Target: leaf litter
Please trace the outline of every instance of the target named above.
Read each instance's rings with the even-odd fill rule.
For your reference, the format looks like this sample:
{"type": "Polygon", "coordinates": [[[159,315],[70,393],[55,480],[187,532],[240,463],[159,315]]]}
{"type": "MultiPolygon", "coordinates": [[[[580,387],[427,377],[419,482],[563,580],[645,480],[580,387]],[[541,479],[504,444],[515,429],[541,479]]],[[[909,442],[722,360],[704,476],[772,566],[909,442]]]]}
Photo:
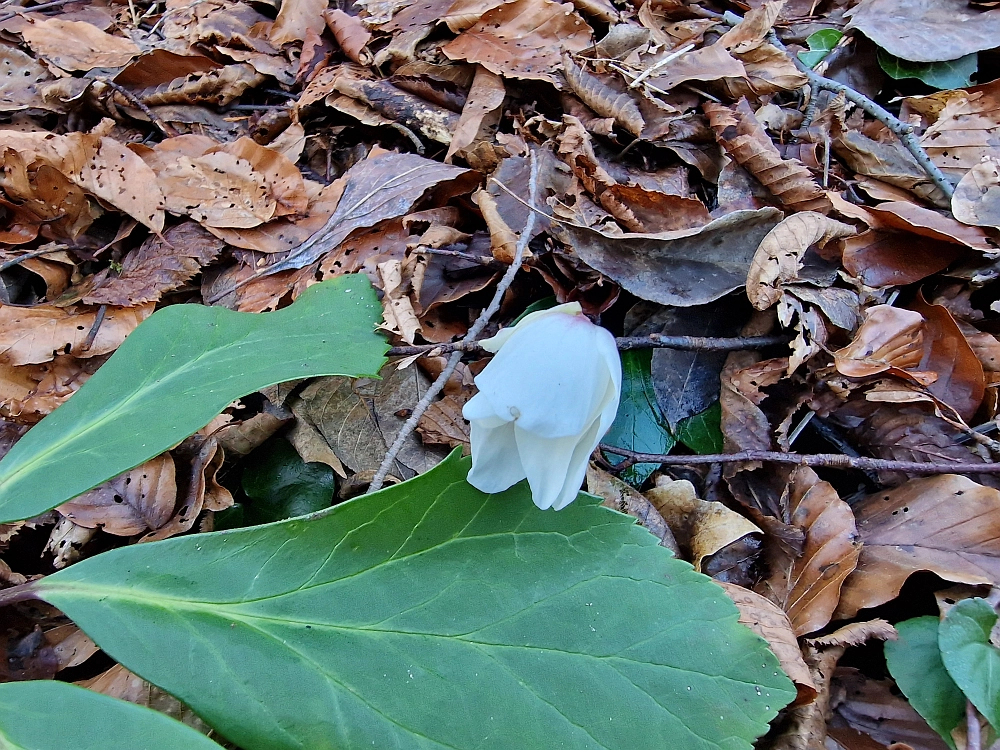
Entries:
{"type": "MultiPolygon", "coordinates": [[[[198,435],[29,522],[11,524],[0,537],[0,579],[10,586],[116,546],[239,525],[248,497],[240,483],[255,448],[287,437],[307,466],[327,465],[337,477],[331,505],[363,490],[456,341],[466,332],[509,262],[527,217],[529,154],[539,165],[538,217],[522,267],[488,333],[545,298],[577,302],[619,336],[681,338],[694,354],[666,348],[628,361],[628,413],[619,413],[613,448],[654,446],[671,456],[630,463],[607,451],[595,454],[587,485],[611,507],[634,515],[675,552],[721,582],[797,684],[799,697],[759,747],[942,745],[885,679],[868,645],[819,643],[836,628],[900,613],[936,615],[931,593],[954,583],[1000,588],[996,419],[1000,408],[1000,239],[997,207],[1000,111],[991,4],[907,0],[720,2],[367,1],[334,7],[320,0],[287,0],[277,4],[230,3],[25,6],[5,20],[0,62],[0,391],[4,451],[85,383],[153,310],[189,302],[253,312],[280,310],[324,278],[364,273],[384,306],[381,330],[402,353],[376,380],[315,379],[241,398],[198,435]],[[875,50],[906,62],[935,65],[979,52],[976,85],[950,91],[887,76],[877,65],[875,50]],[[724,451],[772,451],[841,455],[841,468],[776,469],[763,458],[694,463],[700,445],[724,451]],[[822,28],[846,34],[810,72],[797,61],[807,36],[822,28]],[[772,340],[711,352],[703,338],[772,336],[772,340]],[[907,467],[864,468],[864,458],[924,463],[931,476],[907,467]],[[955,463],[981,465],[982,471],[949,472],[955,463]],[[857,104],[862,92],[889,112],[857,104]],[[811,80],[827,74],[848,92],[811,80]],[[817,679],[817,663],[837,670],[817,679]]],[[[62,676],[184,719],[191,710],[152,697],[156,690],[84,645],[52,652],[66,621],[51,607],[15,615],[3,609],[10,679],[62,676]]],[[[390,472],[395,481],[424,473],[469,437],[461,411],[485,356],[473,349],[406,441],[390,472]]]]}

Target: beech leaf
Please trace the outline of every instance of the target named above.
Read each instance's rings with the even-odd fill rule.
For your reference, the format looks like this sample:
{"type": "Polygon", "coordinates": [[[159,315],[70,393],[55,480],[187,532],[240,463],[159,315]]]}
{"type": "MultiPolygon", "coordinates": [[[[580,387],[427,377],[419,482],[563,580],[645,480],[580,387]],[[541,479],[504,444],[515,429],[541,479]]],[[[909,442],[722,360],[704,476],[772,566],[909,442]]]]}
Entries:
{"type": "Polygon", "coordinates": [[[410,481],[313,515],[255,528],[192,536],[114,549],[31,584],[34,592],[66,613],[106,651],[132,671],[177,696],[229,740],[248,750],[367,747],[484,749],[517,746],[643,750],[723,748],[745,750],[796,692],[764,642],[738,623],[738,611],[719,588],[658,545],[658,539],[587,494],[557,514],[536,509],[525,482],[500,494],[481,494],[465,481],[470,462],[454,453],[434,469],[410,481]]]}

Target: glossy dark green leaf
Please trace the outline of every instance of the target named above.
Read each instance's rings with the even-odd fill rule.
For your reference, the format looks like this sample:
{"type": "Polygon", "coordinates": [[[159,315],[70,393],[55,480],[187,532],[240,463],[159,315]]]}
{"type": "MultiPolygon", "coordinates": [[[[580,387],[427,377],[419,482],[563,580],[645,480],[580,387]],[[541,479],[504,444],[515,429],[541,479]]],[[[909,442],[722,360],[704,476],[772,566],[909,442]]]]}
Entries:
{"type": "Polygon", "coordinates": [[[698,454],[714,454],[723,452],[724,441],[721,429],[721,404],[717,401],[701,413],[684,420],[677,427],[677,440],[698,454]]]}
{"type": "Polygon", "coordinates": [[[491,750],[558,748],[620,750],[745,750],[796,692],[764,642],[738,623],[738,611],[717,585],[674,557],[631,518],[599,506],[599,499],[585,494],[559,513],[535,508],[525,482],[493,496],[480,493],[465,482],[470,462],[453,454],[434,469],[403,484],[347,502],[316,515],[265,526],[123,547],[80,562],[30,586],[73,619],[117,661],[183,700],[216,729],[245,750],[364,748],[491,750]]]}
{"type": "MultiPolygon", "coordinates": [[[[609,445],[639,452],[665,454],[674,446],[675,442],[664,422],[656,400],[650,373],[652,352],[648,348],[622,351],[623,382],[620,404],[614,421],[603,441],[609,445]]],[[[657,468],[657,464],[637,464],[622,472],[621,478],[635,485],[639,485],[657,468]]],[[[608,454],[608,460],[618,464],[621,458],[608,454]]]]}
{"type": "Polygon", "coordinates": [[[965,720],[966,698],[947,672],[942,660],[938,640],[940,618],[928,616],[903,621],[896,625],[898,640],[885,642],[885,657],[889,671],[898,686],[913,707],[952,749],[956,747],[950,731],[965,720]]]}
{"type": "Polygon", "coordinates": [[[961,601],[951,608],[940,625],[938,641],[944,666],[955,683],[995,730],[1000,728],[1000,650],[990,642],[992,631],[997,621],[997,614],[989,603],[979,597],[961,601]]]}
{"type": "Polygon", "coordinates": [[[809,50],[797,53],[799,58],[808,68],[813,68],[820,62],[832,51],[843,36],[841,31],[834,29],[821,29],[808,36],[806,40],[809,50]]]}
{"type": "Polygon", "coordinates": [[[62,682],[46,680],[0,684],[0,747],[4,750],[221,750],[219,745],[187,726],[161,713],[62,682]]]}
{"type": "Polygon", "coordinates": [[[286,439],[280,438],[267,442],[248,457],[242,478],[242,487],[249,500],[244,510],[245,523],[262,524],[319,511],[331,505],[335,484],[333,469],[323,463],[305,463],[295,449],[286,439]]]}
{"type": "Polygon", "coordinates": [[[176,305],[161,309],[141,324],[116,352],[72,398],[30,430],[0,461],[0,523],[35,516],[165,451],[205,425],[235,399],[269,385],[298,378],[321,375],[370,375],[379,371],[387,345],[374,331],[382,310],[368,281],[364,276],[346,276],[309,287],[292,306],[269,314],[249,314],[200,305],[176,305]]]}
{"type": "Polygon", "coordinates": [[[978,71],[978,53],[973,53],[955,60],[936,62],[914,62],[895,57],[879,47],[877,54],[878,62],[883,71],[894,79],[916,78],[932,87],[943,90],[957,89],[971,85],[971,76],[978,71]]]}

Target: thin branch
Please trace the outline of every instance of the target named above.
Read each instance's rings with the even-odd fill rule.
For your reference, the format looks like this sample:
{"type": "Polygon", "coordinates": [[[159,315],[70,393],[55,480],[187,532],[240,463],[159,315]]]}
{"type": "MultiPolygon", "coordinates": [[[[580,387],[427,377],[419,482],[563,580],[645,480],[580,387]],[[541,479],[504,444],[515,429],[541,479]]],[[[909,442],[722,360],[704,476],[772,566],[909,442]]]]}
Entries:
{"type": "Polygon", "coordinates": [[[58,246],[34,250],[0,263],[0,272],[4,271],[12,267],[20,264],[24,261],[46,255],[64,251],[68,249],[68,245],[56,245],[58,246]]]}
{"type": "MultiPolygon", "coordinates": [[[[372,480],[367,492],[371,493],[379,490],[405,441],[417,426],[422,415],[440,392],[461,360],[462,350],[452,352],[445,367],[414,408],[411,415],[401,429],[372,480]]],[[[493,316],[499,309],[504,296],[520,268],[524,253],[531,238],[536,218],[535,211],[529,211],[527,221],[516,246],[514,259],[497,286],[493,299],[469,329],[462,342],[474,342],[493,316]]],[[[533,150],[529,153],[530,169],[528,203],[533,206],[537,198],[538,165],[533,150]]]]}
{"type": "MultiPolygon", "coordinates": [[[[789,57],[800,72],[804,74],[815,89],[823,89],[844,94],[846,98],[868,114],[881,122],[894,134],[917,161],[937,187],[950,199],[954,192],[954,186],[929,157],[914,134],[912,126],[903,122],[879,105],[853,88],[820,75],[804,64],[794,55],[789,54],[789,57]]],[[[768,36],[768,41],[788,55],[788,51],[772,29],[768,36]]]]}
{"type": "MultiPolygon", "coordinates": [[[[664,348],[687,351],[735,351],[761,349],[770,346],[786,344],[791,340],[785,335],[721,338],[689,336],[670,336],[659,334],[651,334],[647,336],[627,337],[620,337],[615,340],[620,351],[649,348],[664,348]]],[[[392,347],[386,355],[390,357],[401,357],[425,354],[436,356],[457,351],[466,352],[480,351],[482,348],[477,341],[464,339],[460,342],[392,347]]]]}
{"type": "Polygon", "coordinates": [[[99,81],[123,97],[128,104],[140,110],[161,133],[168,138],[176,137],[179,133],[160,118],[144,103],[133,93],[119,84],[108,78],[103,78],[99,81]]]}
{"type": "Polygon", "coordinates": [[[979,720],[979,715],[975,707],[971,701],[967,700],[966,707],[966,750],[981,750],[982,746],[981,735],[981,726],[979,720]]]}
{"type": "Polygon", "coordinates": [[[802,454],[765,451],[745,451],[729,454],[675,455],[640,453],[604,444],[599,447],[607,453],[622,456],[626,459],[613,467],[617,470],[627,468],[638,463],[652,463],[664,465],[688,465],[721,463],[762,462],[821,467],[878,471],[898,471],[917,474],[930,474],[953,473],[959,474],[980,473],[1000,473],[1000,463],[977,463],[967,462],[939,463],[891,460],[839,454],[802,454]]]}
{"type": "Polygon", "coordinates": [[[34,12],[51,9],[65,5],[75,1],[76,0],[51,0],[53,1],[44,3],[31,7],[19,7],[17,11],[11,11],[0,14],[0,22],[8,20],[14,17],[20,13],[34,12]]]}

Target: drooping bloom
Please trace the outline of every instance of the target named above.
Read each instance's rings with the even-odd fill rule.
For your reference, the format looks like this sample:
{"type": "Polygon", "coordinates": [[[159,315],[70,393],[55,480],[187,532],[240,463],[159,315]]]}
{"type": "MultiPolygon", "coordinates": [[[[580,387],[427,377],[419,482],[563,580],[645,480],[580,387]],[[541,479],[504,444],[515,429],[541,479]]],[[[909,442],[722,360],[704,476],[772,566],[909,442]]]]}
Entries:
{"type": "Polygon", "coordinates": [[[472,468],[467,480],[482,492],[498,493],[526,478],[537,507],[559,510],[575,499],[583,481],[589,457],[614,420],[619,401],[622,377],[621,365],[614,338],[607,330],[593,324],[583,315],[579,303],[569,303],[527,315],[520,322],[479,343],[497,355],[475,379],[479,391],[465,406],[462,413],[471,423],[472,468]]]}

